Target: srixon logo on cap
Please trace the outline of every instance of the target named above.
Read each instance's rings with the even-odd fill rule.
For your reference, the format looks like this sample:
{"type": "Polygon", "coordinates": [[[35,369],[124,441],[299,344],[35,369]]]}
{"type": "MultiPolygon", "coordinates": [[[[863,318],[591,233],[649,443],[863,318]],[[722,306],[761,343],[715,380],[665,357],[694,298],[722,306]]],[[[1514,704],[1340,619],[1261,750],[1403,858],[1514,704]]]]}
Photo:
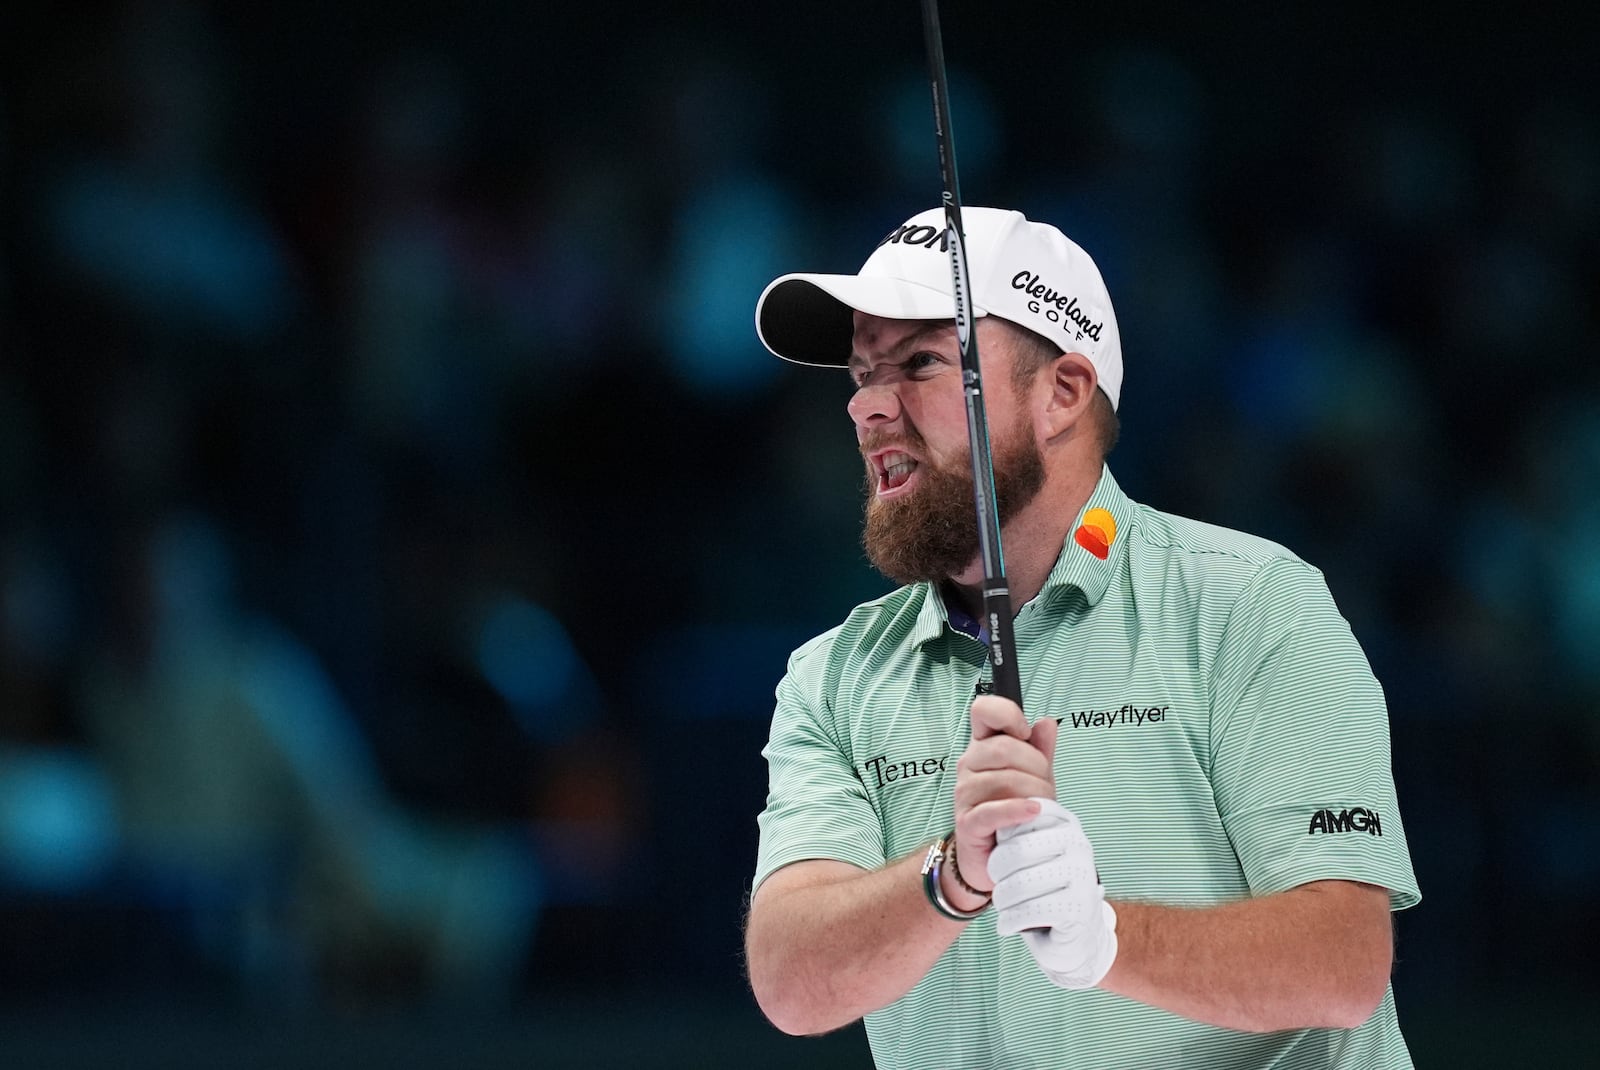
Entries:
{"type": "Polygon", "coordinates": [[[1101,310],[1080,306],[1077,299],[1055,289],[1044,282],[1038,273],[1024,269],[1016,273],[1011,282],[1013,288],[1024,292],[1029,298],[1028,307],[1030,311],[1042,315],[1053,324],[1069,322],[1077,325],[1077,337],[1100,341],[1105,320],[1094,316],[1101,310]]]}
{"type": "Polygon", "coordinates": [[[949,252],[949,227],[937,228],[924,224],[904,224],[888,234],[879,244],[879,248],[888,244],[899,244],[914,245],[931,249],[936,247],[942,252],[949,252]]]}

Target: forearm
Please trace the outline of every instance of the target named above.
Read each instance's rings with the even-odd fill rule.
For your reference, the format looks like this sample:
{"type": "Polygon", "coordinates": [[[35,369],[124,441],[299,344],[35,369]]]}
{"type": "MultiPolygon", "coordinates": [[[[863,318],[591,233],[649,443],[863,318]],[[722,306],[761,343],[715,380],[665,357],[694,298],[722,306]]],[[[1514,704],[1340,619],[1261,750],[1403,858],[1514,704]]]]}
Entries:
{"type": "MultiPolygon", "coordinates": [[[[937,914],[923,894],[921,872],[922,851],[869,872],[839,863],[803,862],[779,871],[763,884],[752,905],[746,933],[746,950],[750,981],[759,1006],[774,1024],[790,1034],[816,1034],[839,1028],[902,997],[926,974],[966,926],[937,914]]],[[[962,910],[976,905],[944,881],[947,897],[962,910]]]]}
{"type": "Polygon", "coordinates": [[[1188,909],[1115,901],[1119,954],[1099,987],[1189,1018],[1237,1030],[1264,1031],[1318,1027],[1351,1028],[1368,1019],[1383,996],[1393,956],[1387,894],[1382,888],[1330,880],[1214,908],[1188,909]]]}

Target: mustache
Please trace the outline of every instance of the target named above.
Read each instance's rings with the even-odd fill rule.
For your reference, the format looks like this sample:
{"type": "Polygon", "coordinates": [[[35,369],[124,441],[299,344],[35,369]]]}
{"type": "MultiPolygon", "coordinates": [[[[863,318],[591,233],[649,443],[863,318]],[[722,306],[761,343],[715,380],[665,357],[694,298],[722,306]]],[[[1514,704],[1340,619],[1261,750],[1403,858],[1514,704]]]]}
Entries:
{"type": "Polygon", "coordinates": [[[859,440],[858,450],[864,458],[873,452],[884,449],[900,449],[922,455],[926,455],[926,444],[921,435],[914,429],[909,428],[902,432],[894,433],[879,431],[870,432],[859,440]]]}

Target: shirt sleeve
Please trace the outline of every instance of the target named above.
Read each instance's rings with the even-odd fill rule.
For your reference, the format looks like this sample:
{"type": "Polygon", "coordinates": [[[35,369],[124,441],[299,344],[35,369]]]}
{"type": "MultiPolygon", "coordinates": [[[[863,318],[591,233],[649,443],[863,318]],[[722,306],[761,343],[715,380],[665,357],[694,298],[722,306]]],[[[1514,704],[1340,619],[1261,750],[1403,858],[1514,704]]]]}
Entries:
{"type": "Polygon", "coordinates": [[[1259,895],[1283,890],[1314,880],[1347,879],[1383,886],[1390,892],[1392,910],[1405,909],[1420,901],[1392,776],[1388,719],[1383,693],[1347,622],[1339,613],[1320,573],[1296,558],[1271,561],[1240,596],[1221,639],[1212,676],[1212,779],[1220,814],[1252,890],[1259,895]]]}
{"type": "Polygon", "coordinates": [[[826,698],[820,663],[826,660],[827,646],[815,643],[797,651],[776,691],[776,705],[769,740],[763,751],[770,772],[767,805],[758,818],[759,842],[754,889],[779,868],[804,859],[832,859],[872,870],[886,862],[882,824],[845,749],[832,731],[835,719],[826,698]]]}

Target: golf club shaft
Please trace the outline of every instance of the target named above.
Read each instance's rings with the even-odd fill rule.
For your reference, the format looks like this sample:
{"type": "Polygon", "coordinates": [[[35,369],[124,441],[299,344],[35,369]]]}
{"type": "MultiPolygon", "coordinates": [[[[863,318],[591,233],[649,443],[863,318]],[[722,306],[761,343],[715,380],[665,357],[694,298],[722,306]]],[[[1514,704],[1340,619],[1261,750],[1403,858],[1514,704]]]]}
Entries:
{"type": "Polygon", "coordinates": [[[957,330],[964,387],[980,551],[983,570],[982,600],[983,624],[987,630],[994,692],[1022,705],[1021,683],[1015,656],[1010,596],[1005,573],[991,452],[984,401],[961,211],[961,202],[951,124],[947,80],[936,0],[922,0],[943,192],[943,204],[948,232],[957,330]]]}

